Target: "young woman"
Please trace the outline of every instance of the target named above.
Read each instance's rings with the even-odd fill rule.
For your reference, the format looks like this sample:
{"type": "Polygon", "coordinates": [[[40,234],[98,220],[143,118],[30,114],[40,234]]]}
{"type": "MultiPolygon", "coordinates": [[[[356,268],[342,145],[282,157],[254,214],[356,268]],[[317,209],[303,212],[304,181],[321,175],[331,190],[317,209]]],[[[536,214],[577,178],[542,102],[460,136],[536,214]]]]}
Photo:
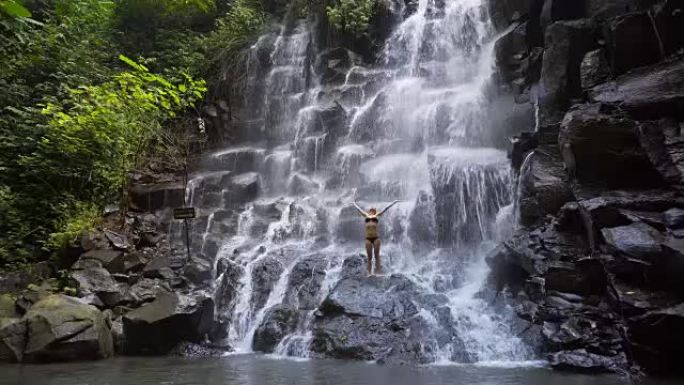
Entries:
{"type": "Polygon", "coordinates": [[[367,213],[359,207],[354,201],[353,205],[365,219],[365,243],[367,258],[367,268],[369,275],[372,274],[372,263],[373,253],[375,256],[375,274],[381,274],[380,243],[378,228],[379,224],[378,218],[386,212],[392,206],[399,202],[397,199],[379,213],[375,208],[370,208],[367,213]]]}

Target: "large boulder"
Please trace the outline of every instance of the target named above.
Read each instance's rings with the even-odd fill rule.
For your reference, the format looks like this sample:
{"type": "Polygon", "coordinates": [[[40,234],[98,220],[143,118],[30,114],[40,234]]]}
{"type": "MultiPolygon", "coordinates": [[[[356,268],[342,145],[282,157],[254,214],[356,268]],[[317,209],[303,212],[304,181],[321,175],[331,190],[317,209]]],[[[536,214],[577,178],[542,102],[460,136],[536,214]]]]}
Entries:
{"type": "Polygon", "coordinates": [[[557,150],[551,147],[545,147],[534,151],[524,163],[520,171],[519,190],[519,204],[520,220],[522,224],[529,225],[549,214],[556,214],[565,203],[574,199],[572,192],[568,183],[568,177],[564,171],[561,160],[557,150]]]}
{"type": "Polygon", "coordinates": [[[453,353],[451,359],[466,363],[471,358],[466,355],[463,343],[452,327],[453,321],[446,296],[421,294],[420,289],[405,276],[398,274],[388,277],[366,276],[365,263],[361,256],[346,258],[340,273],[341,279],[322,303],[313,324],[313,338],[311,348],[315,355],[327,357],[402,363],[428,363],[437,359],[438,352],[449,348],[453,353]]]}
{"type": "Polygon", "coordinates": [[[256,351],[267,353],[272,353],[280,341],[287,335],[294,331],[297,323],[297,311],[291,306],[281,304],[269,309],[266,313],[262,322],[255,331],[252,348],[256,351]]]}
{"type": "Polygon", "coordinates": [[[314,64],[315,72],[321,76],[321,81],[326,84],[344,83],[347,73],[352,66],[361,63],[361,57],[346,49],[338,47],[324,51],[317,56],[314,64]]]}
{"type": "Polygon", "coordinates": [[[89,260],[95,261],[111,273],[123,273],[125,270],[125,260],[123,251],[119,250],[103,249],[93,249],[81,255],[74,268],[81,268],[88,265],[89,260]]]}
{"type": "Polygon", "coordinates": [[[191,295],[163,292],[158,294],[154,301],[125,314],[123,318],[123,326],[126,342],[126,352],[132,354],[165,354],[181,341],[200,342],[210,330],[214,316],[214,301],[209,297],[201,294],[191,295]]]}
{"type": "Polygon", "coordinates": [[[167,184],[155,184],[149,185],[139,184],[132,187],[129,192],[131,201],[134,207],[143,211],[156,211],[165,208],[171,207],[171,208],[184,206],[185,192],[184,186],[180,183],[169,183],[167,184]]]}
{"type": "Polygon", "coordinates": [[[588,89],[604,82],[610,75],[610,71],[604,49],[595,49],[597,50],[589,51],[584,57],[580,66],[580,77],[582,89],[588,89]]]}
{"type": "Polygon", "coordinates": [[[680,373],[684,372],[679,358],[684,354],[684,303],[672,307],[650,311],[643,315],[629,320],[628,332],[636,360],[647,370],[654,373],[680,373]]]}
{"type": "Polygon", "coordinates": [[[0,363],[7,362],[21,362],[23,357],[23,353],[25,349],[26,343],[27,326],[25,320],[17,318],[5,318],[0,315],[0,363]]]}
{"type": "Polygon", "coordinates": [[[497,29],[504,29],[513,22],[523,19],[527,19],[536,0],[493,0],[488,2],[489,8],[490,16],[494,24],[497,29]]]}
{"type": "Polygon", "coordinates": [[[654,187],[662,184],[662,179],[653,167],[650,160],[640,144],[637,123],[621,113],[608,111],[597,104],[586,104],[576,106],[567,113],[562,122],[558,140],[559,145],[562,150],[567,168],[573,169],[575,177],[582,182],[591,182],[604,184],[611,188],[628,187],[654,187]]]}
{"type": "Polygon", "coordinates": [[[85,297],[92,295],[96,295],[103,304],[112,307],[123,301],[123,295],[125,291],[125,285],[117,283],[112,277],[106,269],[102,268],[88,268],[83,270],[77,270],[71,273],[71,278],[77,282],[80,297],[85,297]]]}
{"type": "Polygon", "coordinates": [[[282,263],[272,256],[267,256],[256,263],[251,272],[252,286],[252,293],[251,302],[253,311],[257,311],[265,305],[271,292],[284,270],[282,263]]]}
{"type": "Polygon", "coordinates": [[[645,13],[633,13],[617,17],[609,22],[605,30],[606,39],[608,47],[609,59],[612,68],[615,74],[622,74],[633,68],[639,67],[655,63],[663,59],[662,54],[659,47],[660,43],[653,23],[649,15],[645,13]]]}
{"type": "Polygon", "coordinates": [[[618,105],[629,113],[631,117],[641,120],[658,119],[667,116],[674,118],[680,121],[684,120],[684,60],[675,60],[637,69],[619,77],[613,81],[596,86],[589,93],[590,100],[601,103],[618,105]]]}
{"type": "Polygon", "coordinates": [[[562,20],[572,20],[582,18],[584,15],[584,1],[550,0],[545,0],[541,11],[540,22],[543,29],[545,29],[554,22],[562,20]]]}
{"type": "Polygon", "coordinates": [[[621,353],[614,356],[607,356],[596,354],[589,352],[585,349],[575,349],[577,350],[562,351],[554,353],[549,356],[549,361],[553,369],[559,370],[586,373],[622,372],[627,365],[627,359],[625,355],[621,353]]]}
{"type": "Polygon", "coordinates": [[[95,307],[85,304],[77,299],[63,295],[57,294],[45,298],[32,306],[24,317],[27,325],[27,342],[23,358],[23,362],[43,362],[102,359],[113,355],[113,345],[110,327],[105,316],[95,307]]]}
{"type": "Polygon", "coordinates": [[[655,20],[662,43],[666,54],[672,54],[676,52],[684,46],[684,7],[680,0],[666,0],[655,7],[655,20]]]}
{"type": "Polygon", "coordinates": [[[587,16],[596,19],[603,20],[630,13],[637,11],[641,2],[638,0],[584,0],[585,6],[585,11],[587,16]]]}
{"type": "Polygon", "coordinates": [[[674,120],[665,118],[657,121],[652,121],[640,122],[638,126],[639,140],[641,145],[654,167],[665,181],[671,184],[681,184],[684,177],[684,141],[681,140],[679,122],[674,120]]]}
{"type": "Polygon", "coordinates": [[[586,53],[594,48],[594,37],[595,25],[588,20],[556,21],[545,30],[545,48],[542,65],[540,87],[540,125],[545,126],[556,124],[561,120],[563,111],[567,108],[570,100],[581,95],[580,65],[586,53]]]}

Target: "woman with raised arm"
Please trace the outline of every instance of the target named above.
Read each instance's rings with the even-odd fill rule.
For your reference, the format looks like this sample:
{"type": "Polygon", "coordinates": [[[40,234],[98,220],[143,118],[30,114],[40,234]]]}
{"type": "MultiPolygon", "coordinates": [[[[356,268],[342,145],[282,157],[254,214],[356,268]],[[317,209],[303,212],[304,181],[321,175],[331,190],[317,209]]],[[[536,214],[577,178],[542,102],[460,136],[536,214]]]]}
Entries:
{"type": "Polygon", "coordinates": [[[379,224],[378,218],[386,212],[392,206],[400,201],[396,200],[378,213],[375,208],[370,208],[367,212],[363,210],[354,202],[353,204],[359,212],[365,219],[365,245],[367,257],[367,266],[368,274],[372,275],[372,259],[375,254],[375,274],[381,274],[380,243],[378,228],[379,224]]]}

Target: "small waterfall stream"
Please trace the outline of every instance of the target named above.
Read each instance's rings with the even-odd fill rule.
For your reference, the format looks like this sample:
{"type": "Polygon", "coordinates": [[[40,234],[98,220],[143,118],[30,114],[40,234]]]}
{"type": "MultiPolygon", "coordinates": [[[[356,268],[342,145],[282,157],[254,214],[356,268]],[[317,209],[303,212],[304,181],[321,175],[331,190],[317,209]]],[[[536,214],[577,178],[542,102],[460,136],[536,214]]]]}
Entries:
{"type": "MultiPolygon", "coordinates": [[[[302,21],[263,35],[251,49],[244,110],[239,117],[249,143],[208,155],[201,172],[190,181],[190,202],[201,209],[202,218],[193,237],[193,246],[207,261],[221,261],[229,266],[216,283],[217,307],[227,329],[227,342],[239,353],[253,350],[254,332],[271,309],[286,303],[300,309],[295,330],[278,342],[275,354],[307,357],[312,336],[312,320],[317,307],[338,282],[344,257],[363,252],[363,221],[349,204],[381,208],[396,198],[402,201],[383,216],[381,232],[385,274],[401,273],[417,285],[422,293],[446,295],[453,323],[470,357],[477,361],[520,361],[532,358],[526,346],[510,332],[505,314],[491,310],[481,296],[488,272],[483,256],[511,224],[512,180],[504,150],[491,147],[486,93],[493,73],[493,34],[482,0],[419,0],[415,11],[406,10],[403,1],[390,5],[400,15],[406,15],[389,37],[377,65],[364,67],[357,55],[342,49],[320,49],[314,37],[315,23],[302,21]]],[[[440,344],[431,360],[437,363],[454,361],[456,345],[440,344]]],[[[426,324],[436,324],[438,315],[424,308],[419,311],[426,324]]],[[[426,349],[438,345],[427,332],[426,349]]]]}

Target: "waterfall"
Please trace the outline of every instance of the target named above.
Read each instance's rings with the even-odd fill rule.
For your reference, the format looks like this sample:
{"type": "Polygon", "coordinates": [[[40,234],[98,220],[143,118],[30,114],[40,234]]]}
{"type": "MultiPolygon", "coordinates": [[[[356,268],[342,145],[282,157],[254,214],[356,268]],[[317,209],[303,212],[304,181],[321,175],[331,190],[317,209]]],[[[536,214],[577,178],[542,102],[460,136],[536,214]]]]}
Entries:
{"type": "MultiPolygon", "coordinates": [[[[488,270],[483,258],[502,232],[501,223],[508,223],[512,205],[512,180],[504,150],[492,147],[486,91],[493,73],[493,34],[483,0],[419,0],[414,10],[405,10],[403,0],[390,7],[403,17],[389,37],[376,65],[364,66],[360,58],[346,49],[320,49],[314,37],[316,24],[304,21],[264,34],[251,49],[245,102],[247,107],[239,114],[247,144],[213,153],[204,164],[204,172],[191,180],[189,198],[207,221],[193,237],[194,248],[209,260],[221,260],[229,267],[216,282],[218,313],[227,328],[227,342],[239,352],[251,352],[255,330],[270,312],[282,305],[297,307],[299,316],[295,327],[276,345],[275,354],[307,356],[312,335],[311,322],[317,307],[338,282],[344,256],[363,253],[363,222],[348,205],[356,200],[362,207],[382,207],[395,199],[402,201],[383,216],[381,234],[386,274],[406,275],[425,295],[446,295],[452,321],[465,347],[448,344],[438,347],[433,362],[450,362],[465,354],[477,361],[517,361],[531,358],[526,346],[510,332],[504,313],[492,311],[482,297],[488,270]]],[[[418,313],[428,325],[435,324],[438,315],[425,308],[418,313]]]]}

